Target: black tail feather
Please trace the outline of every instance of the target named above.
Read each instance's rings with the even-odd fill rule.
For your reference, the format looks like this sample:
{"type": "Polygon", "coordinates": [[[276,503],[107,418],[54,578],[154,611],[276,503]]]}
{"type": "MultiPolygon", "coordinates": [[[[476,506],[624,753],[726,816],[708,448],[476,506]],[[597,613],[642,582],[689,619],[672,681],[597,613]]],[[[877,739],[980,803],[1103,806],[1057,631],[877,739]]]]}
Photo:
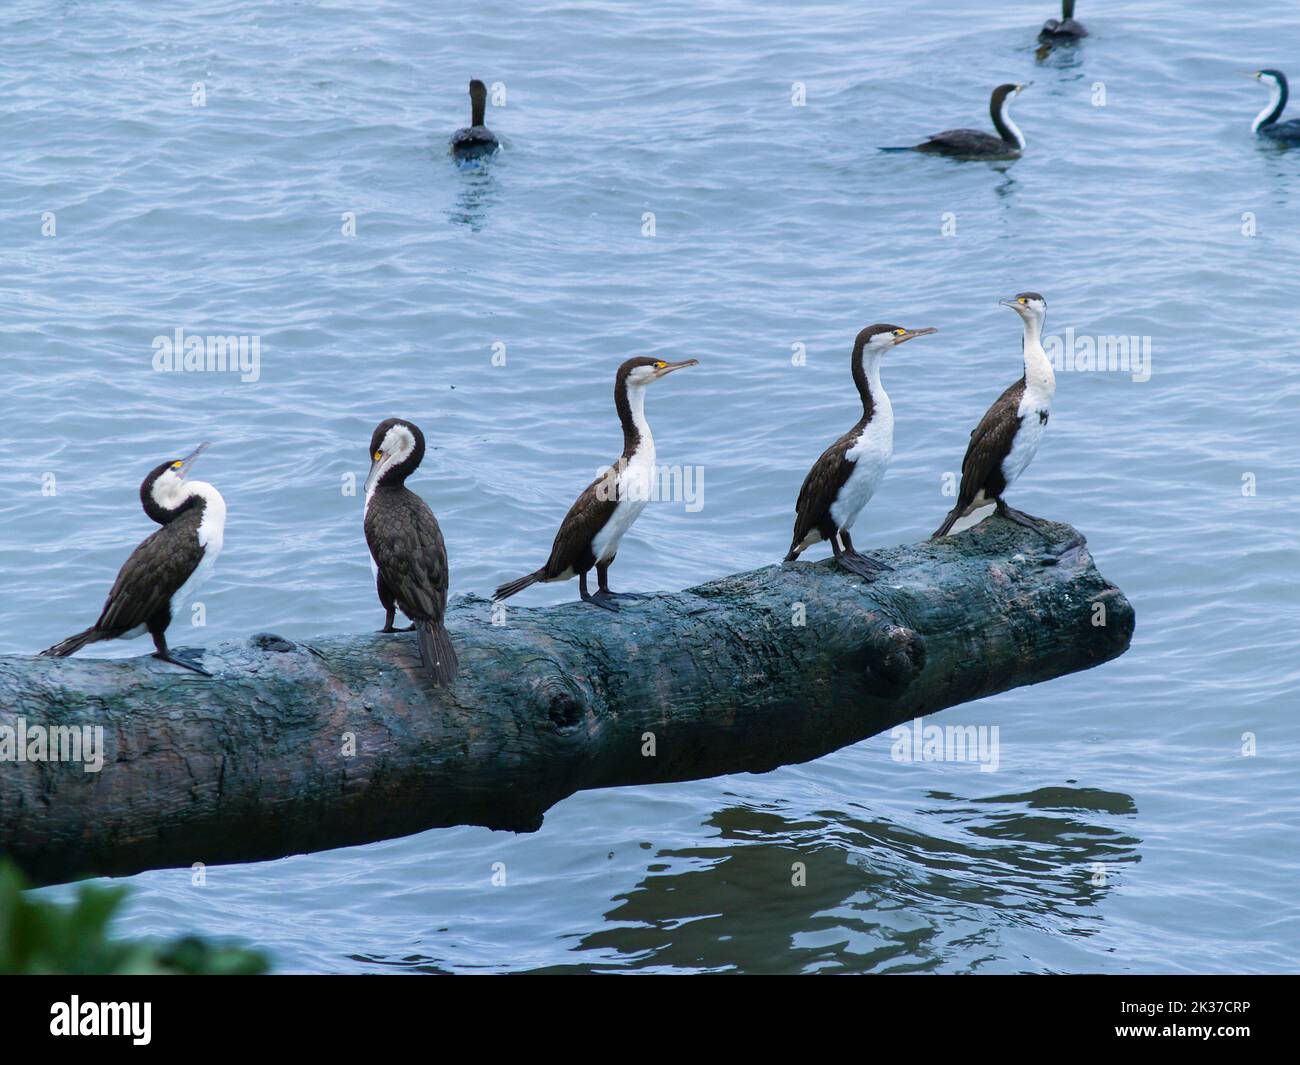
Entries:
{"type": "Polygon", "coordinates": [[[458,658],[447,631],[442,624],[430,621],[422,621],[417,624],[418,641],[422,662],[437,684],[446,685],[453,680],[458,670],[458,658]]]}
{"type": "Polygon", "coordinates": [[[963,515],[964,507],[960,503],[950,511],[941,525],[932,535],[930,539],[935,539],[947,535],[953,526],[963,515]]]}
{"type": "Polygon", "coordinates": [[[73,654],[88,644],[106,638],[93,627],[64,640],[59,643],[40,652],[40,656],[53,657],[65,657],[73,654]]]}
{"type": "Polygon", "coordinates": [[[493,596],[494,601],[501,601],[514,595],[542,579],[545,570],[540,569],[523,577],[505,583],[498,587],[493,596]]]}

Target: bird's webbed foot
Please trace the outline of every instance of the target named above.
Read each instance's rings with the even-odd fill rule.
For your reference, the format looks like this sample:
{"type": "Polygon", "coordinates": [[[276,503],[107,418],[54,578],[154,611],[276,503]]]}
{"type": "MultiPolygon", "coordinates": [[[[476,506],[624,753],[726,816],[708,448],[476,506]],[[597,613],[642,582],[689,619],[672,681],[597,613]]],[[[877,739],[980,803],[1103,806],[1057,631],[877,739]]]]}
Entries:
{"type": "Polygon", "coordinates": [[[197,664],[178,657],[175,652],[161,653],[163,652],[155,652],[152,656],[158,659],[181,667],[207,677],[211,677],[214,675],[197,664]]]}

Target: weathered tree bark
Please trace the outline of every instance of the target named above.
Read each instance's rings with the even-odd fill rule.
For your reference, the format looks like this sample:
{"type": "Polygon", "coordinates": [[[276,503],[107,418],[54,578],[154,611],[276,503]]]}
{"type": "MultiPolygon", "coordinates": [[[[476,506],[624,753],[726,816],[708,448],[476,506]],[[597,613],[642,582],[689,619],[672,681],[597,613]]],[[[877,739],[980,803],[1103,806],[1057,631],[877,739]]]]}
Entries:
{"type": "Polygon", "coordinates": [[[1055,525],[1053,543],[996,518],[954,538],[877,553],[895,568],[871,585],[824,562],[773,566],[643,601],[625,601],[618,615],[580,603],[544,608],[510,607],[501,624],[493,624],[493,606],[479,597],[459,599],[448,615],[462,670],[450,690],[432,688],[420,668],[414,634],[327,637],[299,644],[268,634],[207,650],[209,679],[145,657],[121,661],[0,657],[0,758],[5,730],[58,725],[103,726],[106,759],[99,773],[69,762],[0,761],[0,846],[36,883],[203,863],[243,862],[384,839],[435,827],[472,824],[517,831],[536,830],[547,808],[578,790],[764,771],[818,757],[904,721],[979,697],[1088,668],[1124,653],[1133,632],[1134,612],[1121,592],[1101,577],[1085,547],[1068,546],[1073,530],[1055,525]]]}

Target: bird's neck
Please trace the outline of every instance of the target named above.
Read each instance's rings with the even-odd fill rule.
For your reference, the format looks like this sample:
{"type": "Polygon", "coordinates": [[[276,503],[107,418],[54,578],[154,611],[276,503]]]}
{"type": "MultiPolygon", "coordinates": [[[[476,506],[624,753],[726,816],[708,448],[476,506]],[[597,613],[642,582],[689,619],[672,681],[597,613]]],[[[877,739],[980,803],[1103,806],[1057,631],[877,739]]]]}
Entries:
{"type": "Polygon", "coordinates": [[[1009,103],[1014,94],[1009,92],[998,102],[991,105],[990,112],[993,124],[999,135],[1005,142],[1014,144],[1023,151],[1026,143],[1023,134],[1019,128],[1009,116],[1009,103]]]}
{"type": "Polygon", "coordinates": [[[1053,367],[1043,348],[1041,341],[1042,321],[1026,319],[1024,323],[1023,348],[1024,370],[1026,389],[1043,398],[1049,399],[1055,394],[1055,379],[1053,367]]]}
{"type": "Polygon", "coordinates": [[[865,425],[879,413],[888,415],[892,413],[892,406],[889,398],[883,387],[880,375],[881,353],[865,353],[854,360],[854,377],[863,405],[863,413],[861,424],[865,425]]]}
{"type": "Polygon", "coordinates": [[[472,126],[484,126],[485,118],[486,95],[472,97],[472,126]]]}
{"type": "Polygon", "coordinates": [[[1268,83],[1270,91],[1270,99],[1268,103],[1255,119],[1252,126],[1252,131],[1257,132],[1264,126],[1269,125],[1277,121],[1284,109],[1288,98],[1288,87],[1280,81],[1275,79],[1270,79],[1268,83]]]}
{"type": "Polygon", "coordinates": [[[217,526],[224,526],[226,514],[226,505],[220,492],[210,483],[199,481],[188,481],[187,497],[196,497],[200,500],[204,513],[204,521],[217,526]]]}
{"type": "Polygon", "coordinates": [[[1073,19],[1074,14],[1075,0],[1063,0],[1063,21],[1067,21],[1073,19]]]}
{"type": "Polygon", "coordinates": [[[648,457],[653,462],[655,451],[654,440],[645,413],[645,385],[629,384],[619,392],[616,404],[624,436],[623,459],[629,461],[636,453],[648,457]]]}

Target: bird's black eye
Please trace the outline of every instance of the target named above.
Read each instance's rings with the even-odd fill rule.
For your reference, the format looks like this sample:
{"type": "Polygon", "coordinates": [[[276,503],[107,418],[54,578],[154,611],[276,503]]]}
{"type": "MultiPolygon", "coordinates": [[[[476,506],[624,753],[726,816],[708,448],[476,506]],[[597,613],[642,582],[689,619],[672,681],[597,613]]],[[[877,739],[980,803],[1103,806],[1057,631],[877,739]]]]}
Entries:
{"type": "Polygon", "coordinates": [[[171,464],[173,469],[180,468],[184,463],[178,459],[171,464]]]}
{"type": "Polygon", "coordinates": [[[900,336],[904,334],[906,330],[902,328],[898,328],[894,330],[894,334],[900,336]]]}
{"type": "Polygon", "coordinates": [[[379,461],[384,453],[380,450],[377,450],[373,456],[373,461],[379,461]]]}

